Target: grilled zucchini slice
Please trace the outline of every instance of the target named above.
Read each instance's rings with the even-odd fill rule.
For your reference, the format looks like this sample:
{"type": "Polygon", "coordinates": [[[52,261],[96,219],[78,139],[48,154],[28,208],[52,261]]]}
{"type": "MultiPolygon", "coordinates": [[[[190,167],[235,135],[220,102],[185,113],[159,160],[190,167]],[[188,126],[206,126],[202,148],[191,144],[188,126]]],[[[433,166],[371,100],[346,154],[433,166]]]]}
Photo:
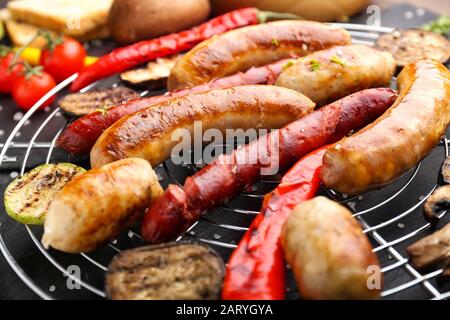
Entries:
{"type": "Polygon", "coordinates": [[[45,164],[37,167],[22,176],[15,179],[5,190],[4,199],[5,208],[8,215],[19,222],[26,224],[41,225],[44,223],[46,214],[50,203],[56,193],[60,190],[74,177],[85,172],[85,169],[70,163],[60,163],[58,164],[45,164]]]}
{"type": "Polygon", "coordinates": [[[401,67],[421,59],[434,59],[444,64],[449,59],[450,55],[450,42],[446,38],[439,34],[421,29],[404,29],[394,31],[393,33],[381,35],[376,43],[376,48],[381,50],[390,52],[396,60],[398,66],[401,67]]]}
{"type": "Polygon", "coordinates": [[[219,255],[206,245],[194,243],[173,243],[149,246],[123,251],[114,258],[108,268],[106,276],[106,291],[109,298],[116,300],[182,300],[219,299],[225,270],[223,261],[219,255]]]}

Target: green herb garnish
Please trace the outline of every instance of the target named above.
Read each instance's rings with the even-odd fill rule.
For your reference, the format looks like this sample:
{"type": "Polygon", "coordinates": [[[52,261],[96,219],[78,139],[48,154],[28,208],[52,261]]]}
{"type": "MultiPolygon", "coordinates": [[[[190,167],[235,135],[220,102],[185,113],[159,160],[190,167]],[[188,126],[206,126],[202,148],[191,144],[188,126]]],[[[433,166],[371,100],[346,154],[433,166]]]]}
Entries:
{"type": "Polygon", "coordinates": [[[421,29],[428,31],[434,32],[440,34],[444,36],[446,36],[450,30],[450,17],[446,15],[441,15],[440,17],[435,20],[425,24],[421,26],[421,29]]]}
{"type": "Polygon", "coordinates": [[[107,117],[108,115],[108,110],[109,106],[108,108],[106,105],[101,108],[97,109],[96,110],[96,111],[101,113],[103,115],[101,116],[107,117]]]}
{"type": "Polygon", "coordinates": [[[278,48],[279,45],[279,41],[276,39],[272,39],[271,41],[272,45],[277,46],[278,48]]]}
{"type": "Polygon", "coordinates": [[[292,66],[293,64],[294,66],[294,60],[289,60],[286,64],[282,66],[282,69],[283,71],[288,68],[292,66]]]}
{"type": "Polygon", "coordinates": [[[317,72],[316,71],[320,70],[321,65],[320,65],[319,61],[318,61],[314,59],[310,60],[310,65],[311,71],[317,72]]]}
{"type": "Polygon", "coordinates": [[[345,61],[336,55],[333,55],[330,59],[330,61],[336,64],[338,64],[342,66],[343,67],[345,67],[346,64],[345,61]]]}

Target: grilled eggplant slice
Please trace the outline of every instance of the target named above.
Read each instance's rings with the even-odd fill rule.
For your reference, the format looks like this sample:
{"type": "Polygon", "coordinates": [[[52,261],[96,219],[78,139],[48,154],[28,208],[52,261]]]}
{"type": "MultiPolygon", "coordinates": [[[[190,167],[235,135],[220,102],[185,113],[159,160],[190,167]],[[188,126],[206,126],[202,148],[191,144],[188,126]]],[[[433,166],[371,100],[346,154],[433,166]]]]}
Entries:
{"type": "Polygon", "coordinates": [[[117,300],[175,300],[182,299],[195,300],[206,299],[210,300],[219,298],[225,269],[223,261],[217,253],[205,245],[193,243],[167,243],[169,244],[147,246],[122,252],[113,259],[108,268],[106,276],[106,291],[109,298],[117,300]]]}
{"type": "Polygon", "coordinates": [[[166,86],[166,81],[173,67],[178,56],[172,56],[174,57],[163,58],[159,58],[154,61],[148,63],[146,67],[144,68],[133,69],[122,73],[120,76],[121,80],[128,86],[139,89],[151,89],[155,90],[165,88],[166,86]]]}
{"type": "Polygon", "coordinates": [[[85,169],[70,163],[60,163],[58,164],[45,164],[37,167],[20,177],[16,179],[6,188],[4,196],[5,209],[8,215],[19,222],[27,224],[43,225],[50,204],[56,193],[62,189],[72,178],[85,172],[85,169]]]}
{"type": "Polygon", "coordinates": [[[396,60],[398,66],[401,67],[421,59],[433,59],[443,63],[449,59],[450,55],[450,42],[446,38],[439,34],[421,29],[406,29],[402,30],[397,30],[392,33],[380,36],[376,43],[376,47],[381,50],[390,52],[396,60]]]}
{"type": "Polygon", "coordinates": [[[59,107],[69,115],[72,116],[81,116],[100,110],[106,110],[108,107],[120,104],[130,100],[139,99],[140,95],[135,91],[126,87],[118,86],[119,87],[95,89],[84,93],[75,93],[67,95],[58,101],[59,107]]]}

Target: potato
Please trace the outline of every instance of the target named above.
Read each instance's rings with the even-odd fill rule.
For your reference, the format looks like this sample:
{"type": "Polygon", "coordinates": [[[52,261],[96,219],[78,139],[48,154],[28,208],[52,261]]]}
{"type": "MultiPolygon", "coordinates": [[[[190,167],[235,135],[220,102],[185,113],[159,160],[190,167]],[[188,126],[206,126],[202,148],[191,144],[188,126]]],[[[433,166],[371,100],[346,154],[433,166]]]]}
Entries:
{"type": "Polygon", "coordinates": [[[213,14],[217,15],[237,8],[246,7],[256,7],[263,10],[282,12],[287,12],[299,15],[309,20],[326,21],[334,21],[343,19],[356,13],[363,9],[368,4],[368,0],[290,0],[280,0],[276,1],[270,0],[211,0],[211,3],[213,14]]]}
{"type": "Polygon", "coordinates": [[[209,0],[173,0],[169,1],[151,0],[115,0],[111,8],[109,15],[108,24],[111,34],[116,41],[122,44],[127,44],[142,40],[154,38],[163,35],[181,31],[199,24],[208,18],[210,11],[209,0]]]}

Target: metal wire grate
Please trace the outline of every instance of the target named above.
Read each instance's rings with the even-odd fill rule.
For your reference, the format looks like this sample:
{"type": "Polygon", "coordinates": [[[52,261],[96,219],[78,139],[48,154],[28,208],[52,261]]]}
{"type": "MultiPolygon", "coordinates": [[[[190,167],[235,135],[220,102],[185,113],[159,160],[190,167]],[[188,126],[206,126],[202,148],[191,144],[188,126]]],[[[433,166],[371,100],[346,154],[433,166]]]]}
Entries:
{"type": "MultiPolygon", "coordinates": [[[[428,232],[431,227],[421,216],[422,204],[436,187],[441,163],[448,154],[450,142],[446,137],[431,154],[398,181],[388,187],[356,197],[350,197],[322,188],[321,193],[348,206],[371,240],[380,259],[385,280],[385,288],[381,296],[387,299],[416,297],[430,299],[450,299],[450,285],[439,283],[439,277],[443,272],[442,268],[421,273],[410,264],[405,253],[405,247],[428,232]]],[[[42,280],[27,260],[11,249],[11,245],[19,236],[5,232],[5,225],[0,225],[0,248],[7,261],[24,283],[43,299],[68,298],[105,298],[103,287],[104,274],[112,257],[122,250],[138,246],[143,244],[142,238],[135,229],[130,230],[105,246],[90,254],[68,255],[52,250],[45,250],[40,242],[42,228],[36,227],[22,226],[9,219],[6,223],[8,227],[25,229],[26,236],[23,245],[42,270],[38,271],[48,273],[46,280],[42,280]],[[63,286],[70,280],[78,290],[68,290],[63,286]],[[78,266],[82,272],[80,276],[70,271],[72,265],[78,266]]],[[[210,245],[223,255],[225,262],[256,214],[259,214],[260,205],[264,194],[276,187],[280,175],[266,179],[234,200],[209,214],[190,228],[180,239],[192,238],[210,245]]],[[[61,91],[74,80],[75,75],[61,83],[38,102],[17,124],[2,147],[0,155],[0,170],[16,165],[21,176],[35,163],[69,161],[85,163],[86,159],[72,157],[63,152],[56,152],[55,143],[66,124],[59,115],[59,109],[52,110],[40,124],[28,142],[17,142],[13,139],[25,123],[48,97],[61,91]],[[44,141],[38,141],[38,137],[50,134],[51,138],[44,141]]],[[[182,185],[185,178],[200,168],[191,165],[177,166],[168,161],[155,169],[163,186],[173,182],[182,185]]],[[[333,24],[347,29],[353,37],[353,43],[372,45],[381,33],[392,32],[391,28],[349,24],[333,24]]],[[[299,297],[292,280],[286,294],[290,299],[299,297]]],[[[448,216],[442,214],[442,222],[448,221],[448,216]]],[[[83,90],[86,91],[100,84],[94,84],[83,90]]]]}

